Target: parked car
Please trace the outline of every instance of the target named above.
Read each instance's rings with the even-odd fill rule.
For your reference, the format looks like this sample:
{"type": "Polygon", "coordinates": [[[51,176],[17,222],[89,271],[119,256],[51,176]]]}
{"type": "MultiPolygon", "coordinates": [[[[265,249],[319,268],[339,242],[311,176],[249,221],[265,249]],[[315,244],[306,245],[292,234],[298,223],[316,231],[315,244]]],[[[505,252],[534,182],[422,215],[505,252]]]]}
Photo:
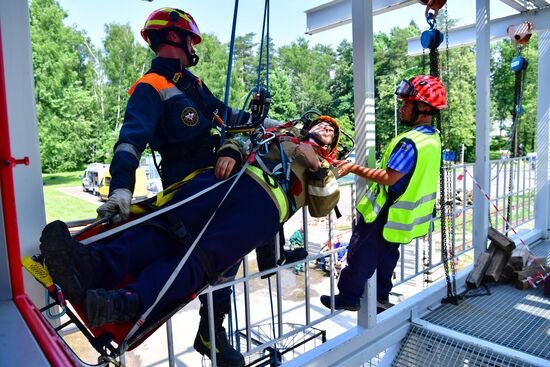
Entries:
{"type": "MultiPolygon", "coordinates": [[[[147,179],[146,170],[142,167],[137,167],[135,175],[135,184],[133,194],[132,201],[138,201],[146,199],[148,197],[147,184],[148,184],[147,179]]],[[[110,182],[112,177],[109,172],[106,172],[104,176],[102,181],[99,186],[99,193],[101,201],[107,201],[109,194],[110,182]]]]}
{"type": "Polygon", "coordinates": [[[94,195],[98,195],[99,186],[104,177],[104,175],[108,172],[109,166],[108,164],[98,163],[92,163],[87,166],[82,177],[82,187],[84,192],[90,192],[94,195]]]}
{"type": "MultiPolygon", "coordinates": [[[[161,179],[157,169],[154,163],[153,157],[152,155],[148,155],[141,158],[141,165],[146,171],[147,179],[148,183],[147,186],[148,194],[152,197],[163,190],[162,180],[161,179]]],[[[158,163],[160,163],[161,159],[157,154],[156,158],[158,163]]]]}

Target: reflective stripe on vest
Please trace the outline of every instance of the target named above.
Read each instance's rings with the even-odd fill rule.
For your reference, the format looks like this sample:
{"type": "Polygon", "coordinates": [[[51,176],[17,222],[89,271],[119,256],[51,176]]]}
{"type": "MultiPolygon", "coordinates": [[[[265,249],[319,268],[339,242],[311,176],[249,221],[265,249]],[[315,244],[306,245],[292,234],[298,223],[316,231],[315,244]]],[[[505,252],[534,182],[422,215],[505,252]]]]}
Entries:
{"type": "Polygon", "coordinates": [[[288,215],[288,205],[287,198],[285,194],[279,184],[277,187],[272,187],[272,184],[265,181],[264,176],[264,171],[257,167],[249,165],[247,170],[252,173],[258,178],[262,181],[266,183],[266,185],[270,190],[274,197],[276,201],[276,205],[280,215],[280,223],[284,222],[288,215]]]}
{"type": "Polygon", "coordinates": [[[308,192],[311,196],[312,195],[320,197],[324,197],[332,195],[338,190],[338,183],[335,179],[326,185],[322,187],[312,186],[313,185],[308,185],[308,192]]]}
{"type": "Polygon", "coordinates": [[[173,84],[173,83],[169,81],[163,76],[159,74],[155,73],[150,73],[145,75],[135,82],[129,90],[127,94],[132,95],[137,85],[143,83],[148,84],[154,88],[158,92],[160,97],[163,102],[175,96],[184,93],[173,84]]]}
{"type": "Polygon", "coordinates": [[[377,216],[381,212],[381,207],[377,201],[377,195],[372,191],[370,187],[368,187],[363,198],[357,206],[358,211],[362,213],[365,218],[366,212],[369,212],[373,218],[372,220],[365,220],[368,222],[372,222],[377,216]],[[368,208],[369,209],[365,208],[369,202],[368,208]]]}
{"type": "MultiPolygon", "coordinates": [[[[381,163],[381,169],[385,169],[392,152],[402,139],[407,139],[413,142],[417,153],[414,171],[405,192],[389,207],[388,218],[383,230],[383,236],[387,241],[397,243],[410,243],[412,239],[428,234],[430,223],[433,216],[433,211],[435,203],[441,156],[441,144],[438,134],[430,135],[415,130],[411,130],[396,137],[388,144],[381,163]]],[[[388,188],[383,185],[373,184],[362,199],[357,208],[366,223],[371,223],[376,219],[382,207],[386,204],[388,188]]]]}
{"type": "Polygon", "coordinates": [[[392,204],[392,208],[399,209],[413,210],[422,204],[436,199],[436,193],[432,193],[426,195],[415,202],[398,201],[393,206],[392,204]]]}
{"type": "Polygon", "coordinates": [[[391,221],[393,222],[388,221],[385,226],[385,228],[393,229],[397,230],[406,231],[411,231],[414,227],[424,223],[429,222],[432,218],[433,215],[431,213],[423,217],[417,218],[414,219],[413,223],[409,224],[405,224],[391,221]]]}

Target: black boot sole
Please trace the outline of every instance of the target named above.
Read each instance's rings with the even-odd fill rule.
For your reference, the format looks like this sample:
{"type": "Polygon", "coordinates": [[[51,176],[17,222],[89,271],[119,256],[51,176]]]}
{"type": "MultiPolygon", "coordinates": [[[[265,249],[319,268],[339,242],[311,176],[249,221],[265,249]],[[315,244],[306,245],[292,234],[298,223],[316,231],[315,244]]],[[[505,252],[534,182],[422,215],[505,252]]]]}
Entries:
{"type": "Polygon", "coordinates": [[[40,250],[44,257],[47,268],[55,283],[60,286],[66,299],[73,303],[82,303],[85,295],[85,289],[78,277],[76,265],[73,260],[73,247],[71,243],[72,239],[66,225],[60,221],[54,221],[46,226],[43,231],[40,240],[40,250]]]}

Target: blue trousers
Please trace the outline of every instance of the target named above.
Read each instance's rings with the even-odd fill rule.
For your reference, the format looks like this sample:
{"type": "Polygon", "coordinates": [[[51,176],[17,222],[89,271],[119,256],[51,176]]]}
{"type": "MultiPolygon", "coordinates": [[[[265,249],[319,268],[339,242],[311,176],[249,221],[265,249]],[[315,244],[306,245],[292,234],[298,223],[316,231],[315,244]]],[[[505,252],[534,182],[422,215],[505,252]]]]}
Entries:
{"type": "Polygon", "coordinates": [[[372,276],[375,270],[377,271],[377,298],[381,300],[387,300],[392,287],[392,280],[393,272],[399,258],[399,248],[400,244],[392,243],[385,240],[382,235],[383,228],[387,221],[389,204],[383,207],[376,220],[371,223],[366,223],[360,213],[358,213],[358,220],[351,237],[348,249],[348,266],[341,270],[338,286],[340,296],[345,300],[351,302],[358,302],[362,295],[366,281],[372,276]]]}
{"type": "MultiPolygon", "coordinates": [[[[212,270],[221,273],[237,263],[244,255],[274,237],[279,227],[279,215],[275,205],[265,189],[248,176],[243,174],[210,223],[197,244],[208,256],[212,270]]],[[[102,276],[100,287],[109,289],[121,282],[123,278],[129,274],[134,275],[134,280],[124,288],[139,294],[141,313],[149,308],[185,253],[178,241],[159,227],[139,225],[125,231],[115,239],[92,245],[97,248],[102,258],[102,269],[97,270],[102,276]]],[[[218,206],[231,185],[232,180],[171,211],[173,215],[181,221],[193,238],[196,238],[218,206]]],[[[188,259],[173,283],[155,309],[161,311],[172,307],[200,290],[207,282],[205,271],[198,257],[193,253],[188,259]]],[[[218,182],[211,170],[198,176],[180,189],[174,198],[174,202],[184,199],[218,182]]]]}

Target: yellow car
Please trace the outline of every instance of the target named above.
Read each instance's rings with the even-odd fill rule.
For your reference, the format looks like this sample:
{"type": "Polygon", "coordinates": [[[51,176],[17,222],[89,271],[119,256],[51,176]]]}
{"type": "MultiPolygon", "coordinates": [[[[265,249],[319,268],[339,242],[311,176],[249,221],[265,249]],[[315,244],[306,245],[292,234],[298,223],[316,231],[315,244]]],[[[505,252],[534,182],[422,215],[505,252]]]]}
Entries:
{"type": "MultiPolygon", "coordinates": [[[[148,196],[147,183],[148,185],[147,177],[145,169],[140,167],[136,169],[135,176],[135,186],[133,192],[133,196],[132,201],[140,201],[146,199],[148,196]]],[[[98,190],[101,201],[105,201],[108,199],[110,183],[112,175],[107,171],[102,179],[98,190]]]]}

